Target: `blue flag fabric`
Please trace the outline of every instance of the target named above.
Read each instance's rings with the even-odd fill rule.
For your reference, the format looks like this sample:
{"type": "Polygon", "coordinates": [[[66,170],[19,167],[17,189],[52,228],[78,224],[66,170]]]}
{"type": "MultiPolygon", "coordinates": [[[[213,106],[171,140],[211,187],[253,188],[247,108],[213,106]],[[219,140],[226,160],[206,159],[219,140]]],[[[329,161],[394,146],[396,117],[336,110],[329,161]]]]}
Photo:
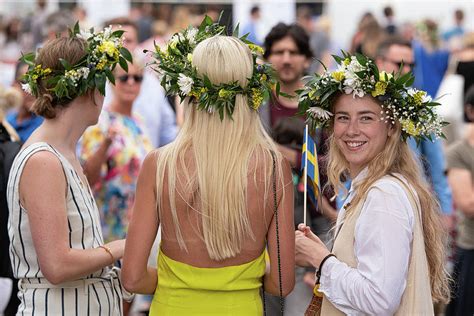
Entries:
{"type": "Polygon", "coordinates": [[[316,208],[317,206],[317,199],[319,196],[320,191],[319,170],[317,155],[316,145],[314,141],[308,132],[308,126],[306,126],[305,135],[308,135],[307,140],[305,138],[304,141],[302,151],[302,162],[301,164],[303,173],[305,168],[307,168],[307,193],[316,208]]]}

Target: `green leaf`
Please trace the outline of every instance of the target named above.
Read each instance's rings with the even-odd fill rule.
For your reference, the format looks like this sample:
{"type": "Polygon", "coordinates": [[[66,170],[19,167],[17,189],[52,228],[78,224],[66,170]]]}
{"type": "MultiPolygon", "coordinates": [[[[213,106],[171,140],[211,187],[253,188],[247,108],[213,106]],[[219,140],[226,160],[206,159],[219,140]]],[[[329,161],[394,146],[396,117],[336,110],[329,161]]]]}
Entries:
{"type": "Polygon", "coordinates": [[[127,48],[123,47],[121,47],[119,51],[120,51],[120,53],[125,59],[131,63],[133,63],[132,55],[131,54],[127,48]]]}
{"type": "Polygon", "coordinates": [[[72,69],[72,67],[67,60],[66,60],[62,58],[59,59],[59,60],[64,68],[65,68],[66,71],[68,71],[72,69]]]}
{"type": "Polygon", "coordinates": [[[126,32],[123,30],[118,30],[114,31],[111,35],[113,37],[121,38],[120,37],[126,32]]]}
{"type": "Polygon", "coordinates": [[[126,70],[124,71],[128,72],[128,66],[127,62],[124,58],[120,56],[119,59],[119,64],[123,70],[126,70]]]}
{"type": "Polygon", "coordinates": [[[204,31],[206,27],[212,25],[213,23],[212,19],[208,16],[206,15],[202,22],[201,23],[198,29],[200,33],[201,32],[204,31]]]}
{"type": "Polygon", "coordinates": [[[105,69],[105,72],[106,76],[111,83],[115,85],[115,78],[113,74],[110,70],[111,69],[105,69]]]}
{"type": "Polygon", "coordinates": [[[103,74],[96,74],[95,77],[95,84],[97,88],[102,95],[105,95],[105,90],[106,78],[105,74],[101,73],[103,74]]]}
{"type": "Polygon", "coordinates": [[[237,24],[232,33],[232,36],[237,37],[239,36],[239,29],[240,23],[237,23],[237,24]]]}

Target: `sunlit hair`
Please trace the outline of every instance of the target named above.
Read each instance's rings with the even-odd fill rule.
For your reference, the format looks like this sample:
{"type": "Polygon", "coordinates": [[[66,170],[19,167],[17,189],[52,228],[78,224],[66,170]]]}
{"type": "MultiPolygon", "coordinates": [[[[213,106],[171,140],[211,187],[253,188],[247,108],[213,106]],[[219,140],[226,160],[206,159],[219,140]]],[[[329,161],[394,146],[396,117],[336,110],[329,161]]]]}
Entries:
{"type": "MultiPolygon", "coordinates": [[[[202,222],[202,237],[210,257],[215,260],[221,260],[235,256],[240,253],[243,241],[254,236],[247,211],[247,188],[249,179],[253,176],[253,180],[256,185],[256,170],[248,168],[250,163],[263,171],[265,190],[264,199],[272,190],[272,150],[275,154],[277,174],[282,175],[281,163],[282,157],[271,139],[262,126],[257,112],[249,107],[247,97],[243,95],[237,95],[234,114],[231,119],[227,116],[221,121],[218,114],[199,110],[196,104],[184,104],[185,120],[182,129],[173,143],[161,149],[157,165],[157,196],[160,219],[164,203],[168,197],[178,242],[181,248],[187,250],[185,242],[182,236],[176,206],[177,196],[185,196],[178,190],[183,187],[186,192],[197,192],[194,201],[200,201],[195,210],[201,214],[202,222]],[[191,173],[185,163],[185,156],[192,157],[195,172],[191,173]],[[181,173],[184,173],[185,182],[183,184],[181,173]],[[163,191],[168,187],[168,192],[163,191]]],[[[244,88],[252,74],[253,64],[251,52],[245,44],[235,37],[215,36],[200,43],[193,52],[193,63],[201,76],[207,75],[211,82],[215,84],[238,81],[244,88]]]]}
{"type": "MultiPolygon", "coordinates": [[[[388,139],[383,149],[373,160],[369,162],[367,176],[363,181],[358,184],[357,190],[358,194],[351,200],[351,207],[346,208],[348,213],[363,199],[365,194],[374,183],[385,175],[396,174],[402,175],[414,189],[419,199],[422,208],[421,217],[426,254],[429,267],[432,296],[434,302],[448,303],[450,295],[448,284],[448,276],[444,265],[447,234],[442,224],[439,202],[435,199],[422,171],[420,164],[413,154],[407,143],[401,140],[401,128],[398,122],[390,127],[395,129],[388,139]]],[[[346,192],[342,180],[349,174],[349,164],[338,146],[333,134],[330,138],[327,169],[328,179],[336,192],[346,192]]]]}

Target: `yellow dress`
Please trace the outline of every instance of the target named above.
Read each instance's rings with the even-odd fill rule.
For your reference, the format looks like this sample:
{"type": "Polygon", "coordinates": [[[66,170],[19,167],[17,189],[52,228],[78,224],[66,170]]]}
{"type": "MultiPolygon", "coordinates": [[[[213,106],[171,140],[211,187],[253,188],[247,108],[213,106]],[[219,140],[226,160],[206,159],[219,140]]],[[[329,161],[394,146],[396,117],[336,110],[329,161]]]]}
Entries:
{"type": "Polygon", "coordinates": [[[263,308],[259,291],[262,285],[262,278],[265,272],[265,258],[264,253],[254,260],[244,264],[219,268],[200,268],[176,261],[168,257],[161,251],[158,257],[158,283],[151,306],[149,315],[156,316],[203,315],[262,315],[263,308]]]}

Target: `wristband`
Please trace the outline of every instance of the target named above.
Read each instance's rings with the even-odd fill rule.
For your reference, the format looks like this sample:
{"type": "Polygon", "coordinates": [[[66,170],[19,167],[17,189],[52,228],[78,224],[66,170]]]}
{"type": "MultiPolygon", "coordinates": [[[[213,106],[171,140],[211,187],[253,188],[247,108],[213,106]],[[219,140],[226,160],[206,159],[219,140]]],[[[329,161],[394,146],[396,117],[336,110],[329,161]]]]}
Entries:
{"type": "Polygon", "coordinates": [[[326,261],[328,259],[331,257],[337,257],[334,254],[330,253],[325,257],[323,258],[316,273],[317,281],[318,284],[319,282],[319,281],[321,274],[321,270],[323,266],[323,265],[326,261]]]}

